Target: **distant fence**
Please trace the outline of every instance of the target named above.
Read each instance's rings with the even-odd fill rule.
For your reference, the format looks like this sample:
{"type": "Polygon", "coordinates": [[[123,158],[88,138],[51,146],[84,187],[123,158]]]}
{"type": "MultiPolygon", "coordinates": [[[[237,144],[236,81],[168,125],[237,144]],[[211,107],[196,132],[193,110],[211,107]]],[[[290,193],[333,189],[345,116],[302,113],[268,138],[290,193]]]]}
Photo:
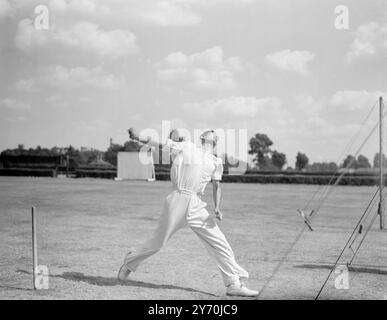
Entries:
{"type": "MultiPolygon", "coordinates": [[[[340,173],[320,172],[272,171],[273,172],[261,171],[249,171],[245,174],[241,175],[234,175],[224,174],[222,181],[228,183],[254,183],[267,184],[271,183],[284,184],[302,184],[325,185],[332,183],[339,177],[340,173]]],[[[376,185],[379,182],[377,176],[371,172],[354,172],[346,173],[340,180],[339,185],[366,186],[376,185]]],[[[57,177],[58,170],[53,169],[31,168],[5,168],[0,170],[0,176],[25,176],[48,177],[57,177]]],[[[91,178],[114,179],[117,174],[115,169],[109,168],[102,168],[84,166],[70,173],[77,178],[91,178]]],[[[156,180],[163,181],[170,180],[169,166],[162,166],[156,165],[156,180]]]]}
{"type": "Polygon", "coordinates": [[[117,174],[116,170],[96,170],[90,169],[92,170],[76,170],[75,173],[75,177],[78,178],[97,178],[110,179],[114,179],[117,175],[117,174]]]}
{"type": "Polygon", "coordinates": [[[0,157],[0,161],[3,165],[4,168],[28,168],[36,166],[37,167],[42,167],[43,169],[55,167],[61,164],[61,155],[29,155],[25,154],[15,155],[1,153],[0,157]]]}
{"type": "MultiPolygon", "coordinates": [[[[304,184],[325,185],[334,183],[340,174],[324,173],[315,174],[313,173],[279,172],[272,173],[262,172],[255,172],[241,175],[231,175],[225,174],[222,178],[222,182],[231,183],[254,183],[267,184],[271,183],[282,184],[304,184]]],[[[378,182],[378,178],[374,175],[369,175],[362,173],[357,174],[351,173],[353,174],[346,174],[340,179],[339,185],[368,186],[376,185],[378,182]]],[[[169,173],[161,172],[156,172],[156,180],[170,180],[169,173]]]]}
{"type": "MultiPolygon", "coordinates": [[[[266,184],[270,183],[287,184],[303,184],[326,185],[330,183],[332,184],[335,183],[337,176],[336,174],[332,180],[330,175],[324,175],[284,174],[278,173],[276,174],[259,174],[231,175],[224,175],[222,182],[249,183],[257,183],[266,184]]],[[[352,175],[344,175],[339,182],[339,185],[365,186],[369,186],[377,184],[378,180],[376,176],[372,176],[356,175],[350,174],[352,175]]]]}
{"type": "Polygon", "coordinates": [[[39,177],[57,177],[57,171],[54,169],[41,169],[21,168],[2,168],[4,169],[0,169],[0,176],[20,176],[39,177]]]}

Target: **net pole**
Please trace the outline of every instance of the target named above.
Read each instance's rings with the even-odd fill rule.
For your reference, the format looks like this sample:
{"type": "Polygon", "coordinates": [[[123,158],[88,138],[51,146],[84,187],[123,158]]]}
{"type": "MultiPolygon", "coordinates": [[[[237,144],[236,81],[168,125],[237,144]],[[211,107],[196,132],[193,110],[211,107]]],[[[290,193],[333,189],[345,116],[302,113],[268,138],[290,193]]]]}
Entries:
{"type": "Polygon", "coordinates": [[[33,289],[36,290],[36,282],[37,262],[37,250],[36,223],[36,208],[34,207],[33,206],[31,210],[32,224],[32,250],[33,270],[33,289]]]}
{"type": "Polygon", "coordinates": [[[384,214],[385,216],[384,209],[383,193],[384,181],[384,161],[383,146],[384,142],[383,131],[383,97],[380,97],[379,100],[379,155],[379,187],[380,185],[379,192],[379,204],[378,211],[380,218],[380,229],[383,230],[384,228],[384,214]]]}

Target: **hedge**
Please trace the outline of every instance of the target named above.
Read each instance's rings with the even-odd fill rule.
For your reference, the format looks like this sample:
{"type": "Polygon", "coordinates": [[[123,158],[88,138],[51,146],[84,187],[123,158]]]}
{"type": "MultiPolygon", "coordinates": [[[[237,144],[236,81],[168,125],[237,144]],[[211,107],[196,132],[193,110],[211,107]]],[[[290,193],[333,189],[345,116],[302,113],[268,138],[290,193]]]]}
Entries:
{"type": "Polygon", "coordinates": [[[95,178],[114,179],[117,175],[117,174],[116,170],[76,170],[75,173],[75,177],[78,178],[95,178]]]}
{"type": "Polygon", "coordinates": [[[116,168],[113,166],[110,167],[108,166],[89,165],[80,165],[74,170],[89,171],[116,171],[116,168]]]}
{"type": "MultiPolygon", "coordinates": [[[[282,174],[276,173],[278,174],[255,174],[233,175],[223,175],[222,182],[229,183],[256,183],[267,184],[271,183],[284,184],[303,184],[326,185],[329,183],[335,183],[335,179],[331,180],[331,176],[325,175],[326,176],[317,175],[313,176],[309,175],[300,175],[302,174],[292,175],[282,174]]],[[[375,176],[364,176],[346,175],[340,180],[339,185],[368,186],[376,185],[379,179],[375,176]]],[[[169,174],[156,172],[156,180],[170,180],[169,174]]]]}
{"type": "MultiPolygon", "coordinates": [[[[277,174],[275,175],[266,175],[246,174],[244,175],[224,175],[222,180],[223,182],[246,183],[257,183],[266,184],[270,183],[287,184],[304,184],[327,185],[328,183],[335,184],[336,179],[331,180],[331,176],[324,176],[296,175],[277,174]]],[[[378,180],[375,176],[362,176],[346,175],[340,180],[339,185],[368,186],[377,184],[378,180]]]]}
{"type": "Polygon", "coordinates": [[[10,165],[9,163],[5,163],[4,165],[3,163],[3,167],[7,169],[35,169],[54,170],[58,168],[58,165],[50,163],[13,163],[10,165]]]}
{"type": "MultiPolygon", "coordinates": [[[[298,176],[326,176],[330,177],[334,176],[338,177],[343,173],[341,172],[319,171],[312,171],[314,172],[308,171],[273,171],[263,171],[251,170],[247,170],[245,174],[246,175],[275,175],[298,176]]],[[[363,171],[358,170],[354,172],[349,172],[345,173],[345,176],[360,176],[369,177],[374,175],[378,175],[379,169],[373,169],[375,170],[363,171]]]]}
{"type": "MultiPolygon", "coordinates": [[[[256,183],[267,184],[271,183],[284,184],[306,184],[325,185],[329,183],[334,183],[335,179],[331,180],[332,175],[324,174],[315,174],[315,175],[300,173],[294,173],[284,172],[280,173],[254,172],[254,174],[250,173],[242,175],[224,175],[222,181],[228,183],[256,183]]],[[[48,177],[57,177],[57,170],[39,169],[33,169],[7,168],[5,169],[0,169],[0,176],[25,176],[48,177]]],[[[378,177],[375,175],[353,174],[345,174],[340,181],[339,185],[366,186],[376,185],[378,182],[378,177]]],[[[116,170],[75,170],[75,178],[95,178],[114,179],[116,176],[116,170]]],[[[163,181],[170,180],[170,174],[163,167],[163,170],[156,170],[156,180],[163,181]]]]}
{"type": "Polygon", "coordinates": [[[48,169],[38,169],[18,168],[7,168],[3,169],[0,169],[0,176],[19,176],[40,177],[55,177],[58,175],[57,174],[56,170],[48,169]]]}

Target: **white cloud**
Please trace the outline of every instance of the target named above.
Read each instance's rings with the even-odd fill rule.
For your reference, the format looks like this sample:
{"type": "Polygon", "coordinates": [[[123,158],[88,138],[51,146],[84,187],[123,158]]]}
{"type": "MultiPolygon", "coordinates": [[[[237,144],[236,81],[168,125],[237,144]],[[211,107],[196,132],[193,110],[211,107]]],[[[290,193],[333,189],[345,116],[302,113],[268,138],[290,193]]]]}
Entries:
{"type": "Polygon", "coordinates": [[[8,17],[12,17],[14,13],[14,9],[13,8],[10,4],[8,0],[0,0],[0,18],[8,17]]]}
{"type": "Polygon", "coordinates": [[[50,96],[45,99],[49,106],[53,107],[54,108],[64,108],[68,107],[68,103],[66,101],[65,97],[61,94],[55,94],[50,96]]]}
{"type": "Polygon", "coordinates": [[[295,100],[296,100],[297,107],[304,113],[310,116],[313,116],[318,114],[323,110],[324,106],[322,101],[321,100],[317,100],[313,97],[309,95],[298,95],[295,100]]]}
{"type": "Polygon", "coordinates": [[[13,116],[5,118],[9,121],[9,122],[17,124],[18,123],[23,123],[27,121],[27,118],[24,116],[19,115],[17,116],[13,116]]]}
{"type": "Polygon", "coordinates": [[[65,14],[84,14],[88,15],[91,14],[95,14],[97,10],[97,8],[99,8],[95,2],[88,0],[73,0],[69,1],[63,0],[51,0],[48,5],[49,5],[50,10],[54,10],[56,14],[60,13],[65,14]]]}
{"type": "Polygon", "coordinates": [[[100,28],[95,24],[87,22],[82,22],[66,28],[56,27],[54,24],[49,31],[45,32],[34,28],[33,23],[30,19],[24,19],[18,23],[18,30],[15,39],[15,43],[18,48],[24,51],[37,47],[57,45],[83,51],[95,55],[113,59],[124,57],[137,52],[138,48],[136,44],[136,38],[132,33],[125,30],[118,29],[107,31],[100,28]]]}
{"type": "Polygon", "coordinates": [[[248,119],[256,117],[269,118],[282,112],[283,111],[281,100],[275,97],[256,98],[254,97],[232,96],[232,97],[216,100],[209,100],[193,103],[184,103],[183,108],[188,111],[199,116],[210,117],[216,117],[220,119],[225,118],[241,118],[248,119]]]}
{"type": "Polygon", "coordinates": [[[357,91],[353,90],[345,90],[343,91],[337,91],[330,99],[329,103],[334,107],[336,107],[350,111],[369,108],[377,102],[380,96],[387,96],[387,92],[376,91],[372,92],[364,90],[357,91]]]}
{"type": "Polygon", "coordinates": [[[88,121],[82,120],[77,120],[72,122],[73,127],[77,130],[83,133],[91,133],[102,130],[103,131],[108,129],[111,127],[111,123],[109,121],[102,119],[95,119],[93,120],[86,120],[88,121]]]}
{"type": "Polygon", "coordinates": [[[236,85],[235,80],[235,74],[243,70],[241,61],[239,57],[235,57],[225,58],[222,48],[219,45],[201,52],[189,55],[179,52],[172,53],[167,56],[162,63],[158,64],[158,77],[164,81],[184,81],[189,83],[198,88],[211,89],[228,89],[232,88],[236,85]]]}
{"type": "Polygon", "coordinates": [[[55,13],[61,15],[74,16],[86,18],[106,18],[111,19],[112,17],[120,21],[136,19],[147,23],[159,26],[188,26],[195,25],[201,22],[201,18],[199,14],[193,10],[194,2],[183,0],[112,0],[93,2],[89,0],[51,0],[48,5],[55,13]]]}
{"type": "Polygon", "coordinates": [[[215,6],[224,6],[228,5],[239,6],[255,2],[255,0],[128,0],[118,0],[112,1],[110,0],[105,2],[105,5],[109,7],[108,2],[112,2],[112,5],[118,4],[121,9],[121,15],[124,17],[131,17],[145,22],[151,24],[164,27],[187,26],[192,26],[201,23],[202,17],[199,10],[204,7],[215,6]]]}
{"type": "Polygon", "coordinates": [[[0,106],[7,109],[18,110],[26,110],[31,109],[31,106],[29,104],[15,99],[5,98],[0,102],[0,106]]]}
{"type": "Polygon", "coordinates": [[[12,87],[18,91],[29,93],[36,91],[37,87],[36,89],[35,83],[33,79],[22,79],[18,81],[12,86],[12,87]]]}
{"type": "Polygon", "coordinates": [[[138,16],[145,21],[159,26],[185,26],[196,25],[200,23],[202,19],[197,13],[193,11],[190,5],[185,4],[179,4],[179,2],[167,1],[156,1],[150,5],[146,5],[138,11],[138,16]]]}
{"type": "Polygon", "coordinates": [[[14,13],[14,9],[13,9],[8,1],[9,0],[0,0],[0,19],[3,18],[7,17],[11,17],[14,13]]]}
{"type": "Polygon", "coordinates": [[[348,62],[352,62],[360,58],[371,57],[376,55],[378,51],[387,52],[387,24],[381,25],[372,21],[371,23],[365,25],[359,26],[355,33],[355,38],[353,41],[349,50],[346,54],[346,59],[348,62]]]}
{"type": "MultiPolygon", "coordinates": [[[[93,21],[103,20],[108,21],[112,19],[120,24],[128,22],[137,21],[152,25],[166,27],[181,27],[192,26],[200,24],[202,20],[202,10],[214,7],[219,8],[226,6],[232,6],[236,8],[256,2],[258,0],[100,0],[96,1],[88,0],[49,0],[47,3],[51,13],[55,16],[56,19],[66,16],[66,19],[74,21],[78,19],[93,21]]],[[[19,7],[30,8],[34,5],[39,4],[38,0],[23,1],[23,0],[15,0],[19,7]]]]}
{"type": "Polygon", "coordinates": [[[266,55],[266,63],[282,71],[293,72],[297,73],[303,76],[307,76],[310,73],[309,68],[309,64],[315,59],[315,54],[308,51],[292,51],[288,49],[281,51],[277,52],[266,55]]]}
{"type": "Polygon", "coordinates": [[[98,66],[93,68],[81,67],[68,68],[60,65],[43,68],[41,71],[42,75],[32,78],[19,80],[14,86],[17,89],[23,91],[23,88],[28,88],[27,92],[36,91],[42,89],[42,87],[55,87],[63,90],[70,89],[75,89],[83,87],[91,87],[105,89],[115,89],[119,88],[125,84],[124,79],[105,72],[102,67],[98,66]]]}

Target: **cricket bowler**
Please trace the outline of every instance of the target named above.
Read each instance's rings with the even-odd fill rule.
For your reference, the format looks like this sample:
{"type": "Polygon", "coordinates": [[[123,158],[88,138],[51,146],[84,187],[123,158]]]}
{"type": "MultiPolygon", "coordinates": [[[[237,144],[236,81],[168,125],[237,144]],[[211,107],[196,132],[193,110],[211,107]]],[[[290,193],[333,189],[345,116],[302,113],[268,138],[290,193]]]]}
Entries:
{"type": "MultiPolygon", "coordinates": [[[[226,289],[226,294],[231,296],[254,297],[258,295],[258,291],[247,289],[245,282],[249,276],[247,271],[237,264],[232,250],[224,235],[218,226],[215,218],[222,221],[222,214],[220,210],[221,194],[220,183],[223,172],[222,159],[214,155],[218,138],[214,130],[205,131],[200,137],[201,141],[200,147],[189,141],[184,141],[177,130],[173,130],[163,148],[170,152],[172,161],[170,176],[173,187],[173,191],[166,197],[163,209],[156,229],[152,238],[141,247],[127,254],[118,273],[118,280],[123,281],[127,280],[131,272],[135,271],[141,262],[158,252],[166,243],[176,231],[188,225],[204,244],[210,254],[214,259],[221,273],[226,289]],[[207,184],[212,180],[215,217],[206,210],[206,204],[201,199],[207,184]]],[[[142,139],[136,134],[134,129],[129,129],[130,138],[144,144],[158,148],[160,143],[151,140],[150,138],[142,139]]]]}

